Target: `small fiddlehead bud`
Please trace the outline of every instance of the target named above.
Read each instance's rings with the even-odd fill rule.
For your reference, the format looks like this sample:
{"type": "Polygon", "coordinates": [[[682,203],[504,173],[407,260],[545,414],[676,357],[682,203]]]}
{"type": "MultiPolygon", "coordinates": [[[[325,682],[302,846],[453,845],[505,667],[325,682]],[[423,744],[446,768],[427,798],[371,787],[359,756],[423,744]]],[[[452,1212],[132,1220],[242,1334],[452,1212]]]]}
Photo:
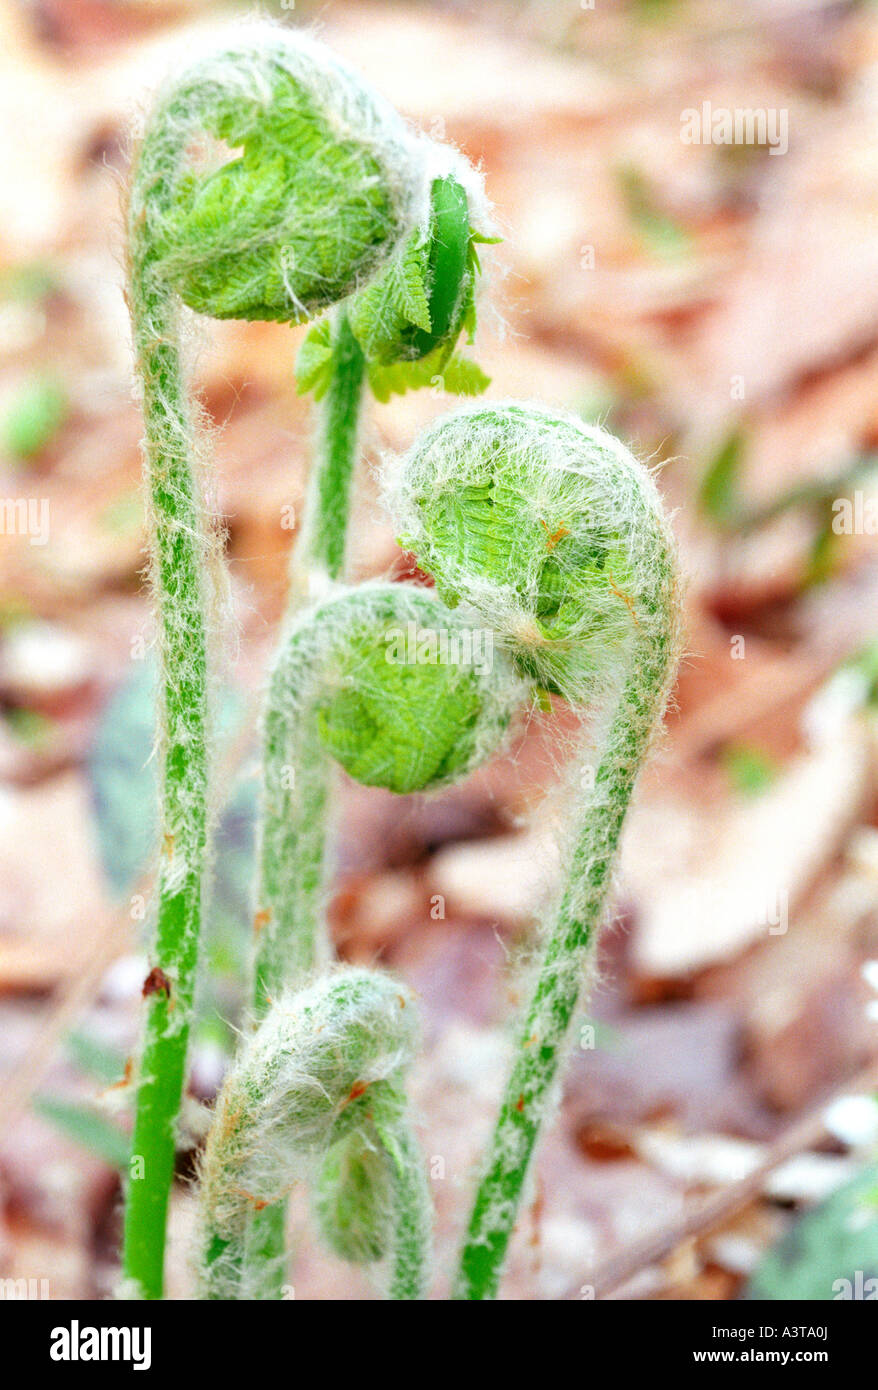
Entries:
{"type": "MultiPolygon", "coordinates": [[[[384,974],[355,968],[341,968],[294,995],[281,997],[245,1044],[220,1093],[202,1165],[202,1278],[205,1297],[248,1297],[243,1249],[248,1213],[281,1202],[293,1185],[322,1166],[325,1195],[326,1169],[343,1144],[381,1159],[384,1182],[358,1205],[356,1247],[391,1257],[390,1296],[413,1299],[423,1294],[429,1239],[429,1204],[425,1171],[409,1131],[403,1076],[415,1052],[419,1032],[414,1000],[405,988],[384,974]]],[[[346,1200],[350,1196],[349,1171],[344,1172],[346,1200]]],[[[345,1241],[338,1225],[338,1244],[345,1241]]]]}
{"type": "Polygon", "coordinates": [[[474,303],[474,275],[470,258],[471,231],[466,190],[452,175],[433,180],[429,221],[423,230],[415,232],[396,259],[374,284],[357,295],[351,307],[351,323],[369,361],[382,365],[423,358],[446,339],[456,340],[474,303]]]}
{"type": "MultiPolygon", "coordinates": [[[[432,166],[452,162],[452,168],[430,178],[428,210],[420,225],[414,229],[371,283],[352,297],[346,307],[350,329],[363,354],[372,391],[380,401],[413,388],[437,384],[450,393],[476,396],[490,383],[476,363],[454,351],[462,332],[472,344],[476,328],[476,285],[481,268],[476,246],[497,240],[476,230],[471,221],[485,219],[484,198],[478,176],[462,159],[425,141],[422,148],[427,174],[432,166]]],[[[296,365],[299,391],[313,391],[319,400],[332,382],[334,340],[329,320],[313,325],[304,342],[296,365]]]]}
{"type": "Polygon", "coordinates": [[[534,1148],[550,1105],[568,1031],[580,996],[587,962],[602,920],[620,833],[638,773],[664,710],[678,655],[679,623],[673,543],[652,478],[621,444],[601,430],[547,409],[513,403],[465,409],[431,427],[405,460],[396,486],[404,527],[403,543],[411,547],[448,602],[464,604],[493,626],[522,670],[584,712],[598,705],[598,756],[591,793],[576,795],[567,848],[567,882],[546,929],[541,959],[471,1217],[456,1290],[459,1297],[477,1299],[494,1296],[534,1148]]]}
{"type": "Polygon", "coordinates": [[[495,240],[477,232],[471,224],[471,199],[481,200],[471,169],[458,168],[457,173],[468,182],[466,186],[453,172],[432,180],[429,217],[424,227],[417,230],[373,284],[354,297],[350,312],[352,328],[365,354],[372,391],[380,400],[418,385],[439,384],[450,393],[477,396],[490,382],[475,362],[454,352],[459,338],[465,332],[469,344],[474,341],[476,326],[476,285],[480,267],[476,244],[495,240]]]}

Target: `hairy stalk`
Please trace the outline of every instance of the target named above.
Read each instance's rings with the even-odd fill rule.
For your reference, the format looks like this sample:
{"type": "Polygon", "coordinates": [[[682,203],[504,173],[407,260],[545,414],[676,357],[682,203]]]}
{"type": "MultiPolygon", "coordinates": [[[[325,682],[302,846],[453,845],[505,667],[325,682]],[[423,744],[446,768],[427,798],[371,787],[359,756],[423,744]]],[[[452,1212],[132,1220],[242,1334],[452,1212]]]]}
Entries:
{"type": "Polygon", "coordinates": [[[345,297],[379,270],[412,228],[413,143],[396,115],[318,45],[266,24],[237,29],[234,46],[207,53],[161,96],[133,165],[129,212],[129,299],[145,423],[144,467],[151,506],[151,559],[158,611],[161,665],[159,722],[162,769],[162,857],[142,1048],[125,1221],[123,1269],[130,1293],[148,1298],[161,1297],[167,1204],[173,1173],[176,1119],[182,1095],[197,962],[202,885],[208,842],[208,648],[210,567],[216,556],[204,522],[198,479],[194,418],[181,367],[180,302],[211,316],[301,322],[345,297]],[[216,168],[192,172],[194,146],[206,137],[242,153],[216,168]]]}
{"type": "Polygon", "coordinates": [[[605,722],[591,794],[574,814],[565,889],[543,943],[539,967],[471,1217],[455,1292],[458,1298],[483,1299],[495,1296],[533,1152],[553,1099],[567,1035],[582,992],[588,959],[602,921],[620,834],[636,779],[664,710],[677,655],[678,625],[672,543],[657,494],[648,474],[616,440],[599,429],[536,407],[512,403],[467,410],[442,420],[424,435],[405,462],[395,491],[408,533],[403,537],[448,603],[471,606],[502,638],[521,672],[583,712],[598,705],[605,722]]]}
{"type": "Polygon", "coordinates": [[[565,1042],[583,990],[588,963],[604,913],[612,867],[631,794],[663,705],[666,667],[653,652],[644,650],[635,653],[641,664],[637,677],[625,685],[597,773],[595,793],[580,814],[568,870],[570,882],[544,945],[536,984],[519,1036],[484,1171],[473,1206],[462,1254],[456,1297],[479,1300],[495,1296],[533,1152],[553,1100],[553,1090],[564,1055],[565,1042]]]}
{"type": "Polygon", "coordinates": [[[147,196],[167,197],[165,169],[182,158],[182,144],[168,140],[144,146],[131,192],[130,303],[145,425],[144,459],[151,511],[153,581],[157,596],[161,664],[159,726],[161,733],[162,784],[161,825],[163,849],[159,874],[157,914],[146,1013],[125,1220],[123,1270],[137,1293],[146,1298],[161,1298],[167,1206],[174,1165],[176,1119],[182,1093],[198,950],[202,886],[207,840],[207,608],[205,560],[209,552],[196,474],[193,420],[180,362],[178,305],[154,270],[155,252],[147,233],[144,204],[147,196]]]}
{"type": "MultiPolygon", "coordinates": [[[[248,1263],[248,1213],[278,1201],[342,1145],[373,1153],[389,1176],[378,1201],[369,1183],[362,1187],[357,1216],[360,1237],[374,1259],[390,1254],[389,1296],[397,1299],[422,1298],[429,1274],[429,1201],[424,1164],[411,1135],[403,1079],[417,1042],[418,1022],[411,994],[387,975],[343,967],[294,995],[281,996],[246,1043],[219,1096],[203,1163],[201,1191],[201,1281],[205,1298],[261,1297],[266,1281],[263,1267],[248,1263]]],[[[339,1180],[336,1168],[329,1181],[339,1180]]]]}
{"type": "Polygon", "coordinates": [[[342,576],[345,557],[352,481],[356,462],[359,422],[364,394],[366,367],[364,354],[351,329],[346,312],[341,308],[334,316],[332,327],[332,372],[329,386],[318,412],[317,435],[304,523],[294,558],[294,591],[308,587],[308,580],[313,573],[335,580],[342,576]]]}
{"type": "Polygon", "coordinates": [[[430,1251],[432,1238],[432,1210],[425,1179],[424,1160],[409,1128],[399,1123],[394,1130],[387,1128],[382,1131],[382,1138],[392,1172],[391,1195],[389,1206],[392,1273],[387,1294],[391,1300],[415,1300],[423,1296],[426,1288],[426,1252],[430,1251]]]}

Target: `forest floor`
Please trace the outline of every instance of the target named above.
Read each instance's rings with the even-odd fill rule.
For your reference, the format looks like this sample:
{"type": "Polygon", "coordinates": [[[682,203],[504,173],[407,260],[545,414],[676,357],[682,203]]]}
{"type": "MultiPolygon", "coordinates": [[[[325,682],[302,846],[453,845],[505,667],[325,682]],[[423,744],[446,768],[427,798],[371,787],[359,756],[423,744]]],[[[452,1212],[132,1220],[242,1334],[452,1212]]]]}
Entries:
{"type": "MultiPolygon", "coordinates": [[[[455,143],[482,168],[501,235],[475,355],[492,377],[489,397],[538,397],[604,422],[658,466],[686,566],[686,655],[667,732],[626,829],[612,930],[603,937],[598,981],[512,1254],[506,1297],[731,1299],[796,1218],[839,1189],[869,1160],[878,1132],[878,980],[877,658],[845,665],[876,640],[878,503],[871,459],[878,439],[878,10],[867,5],[741,3],[400,5],[344,2],[295,9],[422,129],[455,143]],[[680,122],[705,104],[786,113],[788,145],[685,143],[680,122]],[[833,528],[839,497],[851,500],[851,535],[833,528]]],[[[152,802],[149,603],[144,584],[138,416],[124,300],[121,213],[132,103],[217,19],[217,6],[106,0],[0,4],[0,106],[6,131],[0,199],[0,493],[45,502],[50,532],[0,538],[0,1270],[4,1277],[50,1277],[52,1297],[104,1297],[113,1287],[120,1212],[112,1133],[125,1122],[127,1092],[112,1072],[135,1049],[149,884],[152,802]],[[86,1105],[107,1086],[85,1146],[64,1106],[86,1105]]],[[[447,794],[424,800],[343,787],[333,930],[342,956],[394,968],[420,993],[427,1029],[414,1095],[438,1213],[439,1270],[448,1269],[464,1218],[471,1174],[496,1105],[519,988],[514,967],[532,949],[534,916],[553,885],[566,719],[559,710],[533,722],[513,753],[447,794]]],[[[187,1296],[194,1155],[241,1003],[240,970],[250,936],[250,836],[258,698],[284,600],[291,527],[303,497],[310,421],[292,373],[300,332],[278,325],[208,324],[198,331],[197,380],[213,436],[212,499],[227,533],[229,614],[223,664],[233,714],[220,758],[228,800],[203,1011],[193,1050],[189,1147],[174,1197],[170,1296],[187,1296]]],[[[374,468],[453,401],[426,390],[370,409],[351,570],[356,578],[406,571],[379,499],[374,468]]],[[[353,1299],[369,1286],[316,1251],[297,1208],[296,1297],[353,1299]]]]}

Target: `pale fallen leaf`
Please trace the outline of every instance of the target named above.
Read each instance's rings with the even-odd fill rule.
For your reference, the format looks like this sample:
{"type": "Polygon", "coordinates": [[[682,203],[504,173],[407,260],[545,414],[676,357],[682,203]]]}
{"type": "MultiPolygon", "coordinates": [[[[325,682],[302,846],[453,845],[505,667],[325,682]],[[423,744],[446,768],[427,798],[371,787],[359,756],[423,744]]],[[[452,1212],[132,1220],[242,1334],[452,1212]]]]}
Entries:
{"type": "Polygon", "coordinates": [[[693,805],[670,816],[655,805],[633,815],[624,842],[622,863],[625,879],[639,906],[638,923],[632,946],[633,967],[647,976],[668,977],[690,973],[740,952],[752,942],[787,931],[790,909],[842,842],[862,805],[868,774],[866,734],[852,724],[847,735],[798,759],[759,799],[716,809],[706,818],[693,805]],[[665,873],[656,879],[655,866],[664,859],[665,873]]]}

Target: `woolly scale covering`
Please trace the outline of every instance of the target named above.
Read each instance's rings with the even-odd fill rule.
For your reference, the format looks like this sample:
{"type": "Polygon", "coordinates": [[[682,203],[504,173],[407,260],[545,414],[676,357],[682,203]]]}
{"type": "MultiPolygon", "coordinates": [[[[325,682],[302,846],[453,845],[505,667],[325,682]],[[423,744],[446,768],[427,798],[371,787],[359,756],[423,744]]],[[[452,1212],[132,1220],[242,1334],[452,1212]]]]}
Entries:
{"type": "Polygon", "coordinates": [[[410,1138],[402,1080],[418,1044],[419,1024],[411,993],[388,975],[362,969],[342,967],[295,994],[281,997],[243,1047],[221,1090],[202,1164],[200,1199],[204,1292],[210,1298],[248,1297],[243,1247],[248,1213],[282,1201],[296,1181],[317,1176],[317,1204],[323,1235],[344,1257],[372,1261],[392,1249],[395,1260],[394,1279],[418,1280],[429,1244],[429,1207],[423,1163],[410,1138]],[[381,1180],[368,1188],[352,1186],[350,1160],[372,1166],[381,1180]]]}
{"type": "Polygon", "coordinates": [[[573,416],[528,404],[501,403],[465,408],[441,419],[422,434],[388,485],[389,504],[401,527],[400,543],[413,551],[447,603],[468,605],[504,639],[522,671],[578,707],[594,699],[595,686],[612,676],[635,640],[661,642],[669,620],[668,534],[656,488],[646,471],[614,436],[573,416]]]}

